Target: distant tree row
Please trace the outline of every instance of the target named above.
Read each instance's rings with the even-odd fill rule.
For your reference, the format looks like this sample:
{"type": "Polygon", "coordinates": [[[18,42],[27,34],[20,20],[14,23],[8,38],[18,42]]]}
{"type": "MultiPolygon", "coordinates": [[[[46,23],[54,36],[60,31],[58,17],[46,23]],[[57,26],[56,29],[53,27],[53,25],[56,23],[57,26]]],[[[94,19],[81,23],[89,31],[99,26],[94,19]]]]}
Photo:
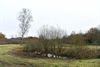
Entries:
{"type": "MultiPolygon", "coordinates": [[[[97,27],[89,29],[86,33],[80,33],[82,32],[78,33],[75,33],[74,31],[69,35],[70,36],[66,35],[65,31],[58,29],[56,29],[53,27],[48,28],[50,29],[46,28],[46,26],[43,26],[43,29],[42,27],[38,33],[39,33],[39,38],[37,39],[51,39],[60,38],[61,39],[63,43],[68,44],[75,44],[80,45],[84,44],[82,45],[86,44],[90,44],[99,45],[100,43],[100,28],[98,27],[99,28],[95,28],[97,27]]],[[[1,33],[0,34],[0,40],[2,40],[6,39],[5,34],[1,33]]],[[[28,37],[27,36],[27,41],[30,41],[28,39],[30,39],[30,37],[28,37]]],[[[15,40],[18,40],[18,38],[16,39],[17,38],[13,39],[13,40],[17,41],[15,40]]],[[[26,41],[26,38],[23,39],[26,41]]],[[[32,42],[32,37],[31,40],[32,42]]],[[[20,40],[20,37],[19,39],[20,40]]]]}
{"type": "Polygon", "coordinates": [[[69,44],[80,44],[78,45],[82,44],[80,45],[85,44],[100,44],[100,28],[98,27],[99,28],[94,27],[96,28],[92,28],[87,31],[87,32],[83,34],[84,33],[77,33],[73,32],[68,36],[63,37],[63,42],[69,44]]]}

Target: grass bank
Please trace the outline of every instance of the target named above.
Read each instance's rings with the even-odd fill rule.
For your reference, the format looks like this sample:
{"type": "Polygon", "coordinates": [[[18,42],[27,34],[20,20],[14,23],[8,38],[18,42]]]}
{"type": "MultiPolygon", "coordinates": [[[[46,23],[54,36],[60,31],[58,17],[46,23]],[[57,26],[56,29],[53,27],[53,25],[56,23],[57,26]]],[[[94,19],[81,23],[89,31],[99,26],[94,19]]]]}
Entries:
{"type": "Polygon", "coordinates": [[[19,45],[15,45],[11,44],[9,45],[5,44],[7,45],[0,45],[0,67],[100,67],[100,63],[99,65],[100,61],[100,59],[96,59],[82,60],[70,60],[56,59],[50,59],[36,58],[26,58],[22,57],[24,58],[17,56],[16,56],[10,53],[11,50],[13,49],[13,50],[17,47],[22,47],[19,45]]]}

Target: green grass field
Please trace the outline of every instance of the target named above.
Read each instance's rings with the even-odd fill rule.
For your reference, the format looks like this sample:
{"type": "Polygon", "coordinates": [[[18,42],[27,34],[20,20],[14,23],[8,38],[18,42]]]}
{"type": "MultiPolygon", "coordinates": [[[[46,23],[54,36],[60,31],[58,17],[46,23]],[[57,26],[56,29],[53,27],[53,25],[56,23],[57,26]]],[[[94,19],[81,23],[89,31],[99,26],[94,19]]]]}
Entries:
{"type": "Polygon", "coordinates": [[[56,59],[49,59],[35,58],[24,58],[17,56],[14,55],[9,52],[12,50],[13,48],[13,50],[17,47],[22,47],[18,45],[13,45],[9,44],[11,45],[0,45],[0,67],[100,67],[100,59],[96,59],[82,60],[70,60],[56,59]]]}

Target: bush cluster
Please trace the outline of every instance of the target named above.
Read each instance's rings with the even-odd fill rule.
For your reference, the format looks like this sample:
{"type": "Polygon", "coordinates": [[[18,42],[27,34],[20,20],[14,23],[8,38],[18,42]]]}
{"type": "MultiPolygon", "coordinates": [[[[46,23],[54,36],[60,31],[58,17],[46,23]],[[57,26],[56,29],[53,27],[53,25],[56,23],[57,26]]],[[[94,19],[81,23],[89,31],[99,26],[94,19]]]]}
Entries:
{"type": "Polygon", "coordinates": [[[98,56],[97,50],[93,49],[89,49],[89,48],[82,46],[84,47],[80,46],[75,46],[77,47],[73,47],[65,50],[62,54],[65,56],[69,57],[70,58],[83,59],[97,58],[98,56]]]}
{"type": "Polygon", "coordinates": [[[29,54],[29,52],[37,54],[40,53],[38,54],[42,56],[44,53],[46,54],[50,53],[56,55],[54,56],[59,56],[68,58],[81,59],[85,59],[96,58],[100,58],[100,50],[92,49],[89,48],[84,46],[72,46],[68,48],[65,47],[64,49],[63,47],[59,53],[59,48],[56,48],[53,52],[53,49],[51,52],[50,47],[46,50],[48,51],[45,51],[44,47],[43,49],[43,44],[41,45],[40,43],[36,43],[32,44],[33,43],[29,44],[26,44],[24,47],[24,52],[28,52],[29,54]]]}
{"type": "Polygon", "coordinates": [[[31,42],[24,45],[23,50],[24,52],[28,52],[29,54],[29,52],[38,54],[38,53],[42,54],[46,54],[46,55],[50,53],[50,54],[59,55],[60,55],[61,52],[63,47],[61,43],[57,41],[53,40],[45,40],[41,41],[41,40],[38,42],[31,43],[33,42],[31,42]]]}

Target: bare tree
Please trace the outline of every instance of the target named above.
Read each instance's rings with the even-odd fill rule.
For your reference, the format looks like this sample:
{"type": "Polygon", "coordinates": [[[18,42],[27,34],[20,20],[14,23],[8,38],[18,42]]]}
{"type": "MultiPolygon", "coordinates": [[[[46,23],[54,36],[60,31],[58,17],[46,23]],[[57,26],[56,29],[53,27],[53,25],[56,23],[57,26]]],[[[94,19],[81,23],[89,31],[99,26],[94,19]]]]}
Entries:
{"type": "Polygon", "coordinates": [[[42,47],[43,45],[44,52],[49,53],[47,52],[57,53],[57,54],[61,52],[63,46],[62,43],[62,39],[65,34],[65,33],[62,29],[50,26],[51,27],[45,26],[43,26],[39,31],[39,37],[41,41],[42,47]]]}
{"type": "Polygon", "coordinates": [[[18,15],[18,20],[22,23],[19,24],[20,30],[20,34],[22,41],[21,39],[21,44],[23,44],[23,40],[26,33],[28,33],[28,31],[30,27],[30,22],[32,22],[33,21],[32,16],[32,14],[30,10],[25,8],[23,8],[22,11],[21,10],[19,17],[18,15]]]}

